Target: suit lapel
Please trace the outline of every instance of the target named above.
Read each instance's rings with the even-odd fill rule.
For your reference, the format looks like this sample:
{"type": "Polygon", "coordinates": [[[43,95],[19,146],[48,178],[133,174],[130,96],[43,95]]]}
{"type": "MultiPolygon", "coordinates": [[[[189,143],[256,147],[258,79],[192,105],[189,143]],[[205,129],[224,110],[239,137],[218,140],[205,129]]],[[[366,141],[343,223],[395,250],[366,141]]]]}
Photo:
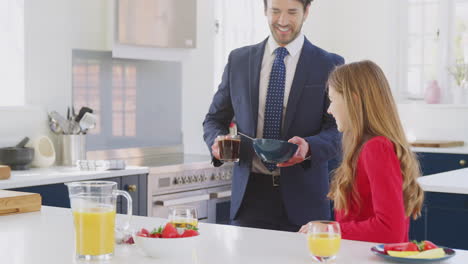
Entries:
{"type": "Polygon", "coordinates": [[[308,72],[310,72],[310,64],[312,60],[313,52],[313,47],[309,41],[305,38],[301,52],[292,84],[287,105],[283,129],[281,135],[283,139],[288,140],[285,138],[288,134],[288,131],[294,119],[298,104],[300,98],[304,87],[307,81],[308,77],[308,72]]]}
{"type": "Polygon", "coordinates": [[[249,81],[250,97],[250,101],[252,117],[252,124],[253,130],[251,130],[253,137],[256,137],[257,129],[258,116],[259,100],[259,85],[260,75],[264,52],[265,48],[268,38],[260,43],[254,46],[251,50],[249,56],[249,81]]]}

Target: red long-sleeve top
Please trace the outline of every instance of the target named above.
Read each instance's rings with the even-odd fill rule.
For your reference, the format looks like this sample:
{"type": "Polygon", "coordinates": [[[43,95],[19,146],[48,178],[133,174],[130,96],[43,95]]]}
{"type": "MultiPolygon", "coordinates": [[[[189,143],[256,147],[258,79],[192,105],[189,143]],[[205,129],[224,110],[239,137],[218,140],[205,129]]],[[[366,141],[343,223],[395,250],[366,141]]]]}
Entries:
{"type": "Polygon", "coordinates": [[[339,211],[335,210],[335,218],[340,224],[342,234],[342,238],[346,239],[382,243],[396,243],[408,241],[409,223],[409,218],[405,216],[405,210],[403,198],[403,179],[398,158],[397,157],[392,142],[383,136],[380,136],[369,139],[363,146],[359,155],[356,174],[355,183],[360,199],[360,207],[354,199],[349,200],[349,211],[345,216],[344,211],[339,211]]]}

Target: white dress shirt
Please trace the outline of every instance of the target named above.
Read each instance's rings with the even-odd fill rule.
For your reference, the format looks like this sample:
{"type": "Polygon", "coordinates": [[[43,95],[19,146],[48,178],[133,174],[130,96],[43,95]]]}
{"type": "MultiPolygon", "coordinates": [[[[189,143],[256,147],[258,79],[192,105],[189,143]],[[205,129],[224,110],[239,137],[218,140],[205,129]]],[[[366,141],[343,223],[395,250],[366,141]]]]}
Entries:
{"type": "MultiPolygon", "coordinates": [[[[279,46],[271,35],[270,36],[266,44],[261,67],[259,86],[259,105],[258,112],[257,131],[256,138],[263,138],[264,114],[268,87],[271,71],[275,57],[275,53],[274,52],[279,46]]],[[[286,74],[284,96],[282,118],[282,125],[284,125],[284,120],[289,96],[297,65],[301,52],[305,38],[301,32],[292,42],[285,46],[289,53],[285,58],[284,61],[286,69],[286,74]]],[[[279,175],[279,169],[276,169],[273,173],[268,170],[257,155],[254,155],[252,170],[254,173],[269,174],[279,175]]]]}

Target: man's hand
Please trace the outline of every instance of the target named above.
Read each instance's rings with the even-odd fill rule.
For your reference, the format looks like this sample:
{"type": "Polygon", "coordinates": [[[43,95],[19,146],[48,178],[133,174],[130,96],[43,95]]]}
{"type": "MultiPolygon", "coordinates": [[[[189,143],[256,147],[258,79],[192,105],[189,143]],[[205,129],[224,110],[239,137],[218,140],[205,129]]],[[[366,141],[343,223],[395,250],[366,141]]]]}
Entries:
{"type": "Polygon", "coordinates": [[[218,141],[219,140],[215,139],[214,144],[211,146],[212,154],[216,159],[220,160],[220,155],[219,150],[218,141]]]}
{"type": "Polygon", "coordinates": [[[277,164],[277,167],[287,167],[300,163],[304,161],[309,151],[309,143],[302,138],[296,136],[287,141],[289,142],[298,145],[298,149],[294,155],[291,159],[285,162],[277,164]]]}

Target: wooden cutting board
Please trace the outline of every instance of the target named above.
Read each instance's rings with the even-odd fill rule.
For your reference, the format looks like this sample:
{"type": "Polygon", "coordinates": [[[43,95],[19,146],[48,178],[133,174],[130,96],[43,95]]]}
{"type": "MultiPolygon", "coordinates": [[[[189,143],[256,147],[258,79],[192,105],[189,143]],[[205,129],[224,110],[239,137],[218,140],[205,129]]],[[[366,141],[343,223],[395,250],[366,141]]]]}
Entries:
{"type": "Polygon", "coordinates": [[[455,147],[464,146],[464,141],[448,141],[428,140],[416,140],[418,141],[410,142],[411,146],[416,147],[425,147],[438,148],[455,147]]]}
{"type": "Polygon", "coordinates": [[[28,212],[39,211],[41,208],[41,202],[42,200],[40,194],[33,193],[19,192],[14,191],[0,190],[0,215],[7,215],[11,214],[28,212]]]}

